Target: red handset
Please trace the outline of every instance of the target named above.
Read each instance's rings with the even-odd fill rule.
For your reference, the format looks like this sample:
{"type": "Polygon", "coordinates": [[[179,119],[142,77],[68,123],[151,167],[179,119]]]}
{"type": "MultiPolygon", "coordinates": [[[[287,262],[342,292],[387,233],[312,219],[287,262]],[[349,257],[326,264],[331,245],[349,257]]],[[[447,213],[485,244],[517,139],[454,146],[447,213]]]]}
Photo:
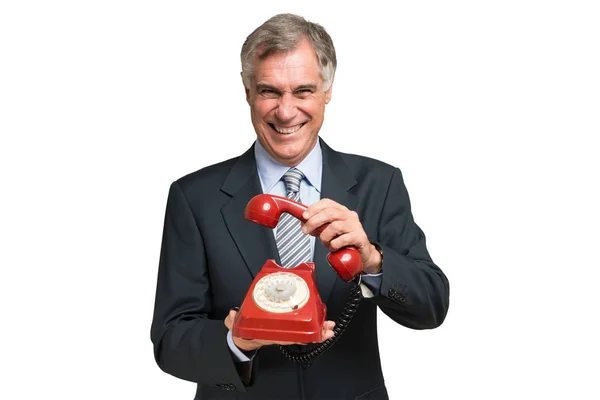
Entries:
{"type": "MultiPolygon", "coordinates": [[[[284,212],[288,213],[304,222],[302,215],[307,208],[307,206],[284,197],[267,194],[260,194],[251,199],[245,209],[244,216],[247,220],[272,228],[276,228],[280,215],[284,212]]],[[[329,263],[340,277],[345,283],[350,281],[363,271],[363,267],[359,251],[353,247],[347,247],[328,254],[327,259],[329,263]]],[[[317,229],[321,233],[328,225],[324,225],[317,229]]]]}

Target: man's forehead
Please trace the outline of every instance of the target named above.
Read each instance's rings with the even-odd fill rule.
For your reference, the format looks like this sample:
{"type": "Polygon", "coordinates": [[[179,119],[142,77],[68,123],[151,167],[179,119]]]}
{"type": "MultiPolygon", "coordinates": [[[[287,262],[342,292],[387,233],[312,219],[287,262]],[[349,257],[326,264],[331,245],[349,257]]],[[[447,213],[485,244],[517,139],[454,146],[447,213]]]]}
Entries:
{"type": "Polygon", "coordinates": [[[263,68],[259,68],[255,71],[254,80],[256,86],[282,87],[313,86],[317,86],[323,82],[319,68],[301,65],[292,67],[286,66],[285,67],[271,66],[263,68]]]}
{"type": "Polygon", "coordinates": [[[292,88],[294,91],[300,88],[307,89],[312,89],[314,90],[318,88],[320,82],[316,82],[312,80],[289,82],[278,82],[261,80],[256,82],[256,87],[258,90],[263,89],[280,89],[288,87],[292,88]]]}
{"type": "Polygon", "coordinates": [[[304,66],[296,66],[292,67],[288,66],[282,67],[270,65],[272,66],[264,66],[264,68],[257,68],[254,75],[254,80],[256,84],[265,84],[269,85],[282,84],[296,85],[303,84],[312,84],[317,85],[322,82],[322,79],[319,68],[304,66]]]}
{"type": "Polygon", "coordinates": [[[279,56],[273,56],[259,61],[256,65],[256,71],[263,71],[268,74],[270,69],[274,72],[278,72],[274,70],[290,70],[290,72],[303,73],[301,72],[312,73],[315,71],[319,71],[319,66],[316,57],[313,59],[302,54],[294,53],[288,53],[290,54],[279,56]]]}

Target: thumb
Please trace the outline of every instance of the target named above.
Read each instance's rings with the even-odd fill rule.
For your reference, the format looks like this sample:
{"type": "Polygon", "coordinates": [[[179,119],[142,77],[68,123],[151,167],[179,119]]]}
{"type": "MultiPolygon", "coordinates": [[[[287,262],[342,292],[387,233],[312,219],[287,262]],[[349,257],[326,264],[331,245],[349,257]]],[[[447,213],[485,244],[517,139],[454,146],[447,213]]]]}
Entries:
{"type": "Polygon", "coordinates": [[[238,307],[235,307],[230,310],[228,315],[227,316],[224,321],[225,326],[230,330],[232,330],[233,324],[235,320],[237,313],[238,307]]]}

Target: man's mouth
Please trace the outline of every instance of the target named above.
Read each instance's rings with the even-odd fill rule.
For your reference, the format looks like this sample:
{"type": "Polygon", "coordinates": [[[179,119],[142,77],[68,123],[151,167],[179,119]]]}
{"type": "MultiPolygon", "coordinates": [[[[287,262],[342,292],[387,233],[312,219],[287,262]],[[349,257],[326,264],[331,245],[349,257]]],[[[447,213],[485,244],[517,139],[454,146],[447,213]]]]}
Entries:
{"type": "Polygon", "coordinates": [[[285,134],[285,135],[294,133],[304,126],[305,123],[289,127],[283,127],[275,125],[271,123],[269,123],[272,129],[281,134],[285,134]]]}

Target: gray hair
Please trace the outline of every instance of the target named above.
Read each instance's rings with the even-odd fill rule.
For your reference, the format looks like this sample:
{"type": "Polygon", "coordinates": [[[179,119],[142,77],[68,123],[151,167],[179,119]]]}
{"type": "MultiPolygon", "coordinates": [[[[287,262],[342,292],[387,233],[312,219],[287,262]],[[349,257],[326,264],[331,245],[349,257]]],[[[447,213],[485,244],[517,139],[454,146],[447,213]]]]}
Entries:
{"type": "Polygon", "coordinates": [[[254,74],[254,62],[256,58],[263,59],[275,52],[286,52],[294,49],[303,38],[308,39],[316,53],[320,68],[320,73],[324,83],[324,91],[327,91],[332,84],[337,64],[335,49],[331,37],[321,25],[307,21],[302,17],[292,14],[278,14],[266,21],[249,35],[242,47],[241,56],[242,76],[245,87],[249,87],[254,74]]]}

